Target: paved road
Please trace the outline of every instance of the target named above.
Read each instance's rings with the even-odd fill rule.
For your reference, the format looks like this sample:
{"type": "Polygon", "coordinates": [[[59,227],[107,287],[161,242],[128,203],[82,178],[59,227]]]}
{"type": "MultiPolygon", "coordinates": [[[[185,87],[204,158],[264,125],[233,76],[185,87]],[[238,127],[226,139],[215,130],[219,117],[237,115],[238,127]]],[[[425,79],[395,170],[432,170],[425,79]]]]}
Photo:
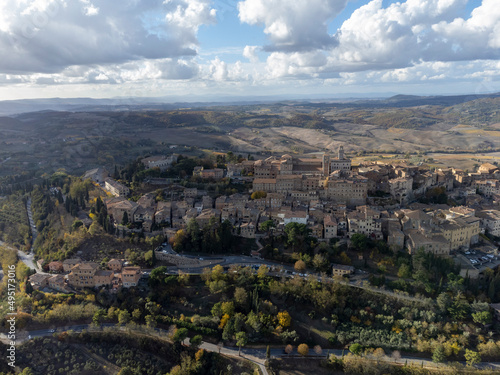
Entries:
{"type": "MultiPolygon", "coordinates": [[[[311,274],[321,282],[337,282],[349,286],[370,291],[375,293],[384,294],[396,298],[402,299],[413,302],[423,302],[424,299],[402,294],[397,294],[389,290],[382,289],[368,285],[364,281],[368,280],[368,274],[356,274],[354,279],[347,281],[339,279],[334,279],[330,277],[322,278],[320,274],[311,273],[304,276],[299,276],[292,266],[263,259],[241,255],[231,255],[233,256],[213,257],[203,257],[204,260],[212,261],[211,267],[217,264],[228,266],[233,265],[248,266],[264,264],[270,267],[284,270],[284,272],[271,272],[270,275],[277,277],[283,276],[288,277],[307,277],[311,274]]],[[[168,267],[169,273],[177,273],[179,269],[186,273],[195,274],[201,274],[206,265],[201,267],[180,267],[172,266],[168,267]]]]}
{"type": "MultiPolygon", "coordinates": [[[[376,293],[383,294],[396,298],[402,299],[413,302],[422,302],[430,299],[424,299],[402,294],[397,294],[389,290],[382,289],[368,285],[365,281],[367,281],[369,275],[366,273],[357,273],[352,280],[346,281],[339,278],[334,279],[330,277],[323,278],[320,274],[314,273],[305,273],[304,276],[300,276],[292,266],[280,263],[258,258],[242,255],[210,257],[204,256],[203,260],[213,261],[209,267],[214,267],[217,263],[224,266],[239,265],[243,267],[248,266],[264,264],[271,268],[272,267],[283,270],[283,272],[270,272],[270,276],[278,277],[283,276],[290,278],[292,277],[308,277],[310,274],[317,278],[319,282],[336,282],[344,285],[366,290],[376,293]]],[[[190,266],[181,267],[171,266],[167,267],[169,273],[176,273],[180,270],[186,273],[195,274],[201,274],[207,265],[198,267],[190,266]]]]}
{"type": "Polygon", "coordinates": [[[27,254],[19,250],[17,251],[18,255],[18,258],[27,266],[31,269],[36,270],[39,272],[34,262],[34,257],[33,253],[27,254]]]}
{"type": "Polygon", "coordinates": [[[38,270],[34,261],[34,255],[32,252],[28,254],[25,253],[10,246],[4,242],[0,240],[0,246],[1,246],[17,251],[18,258],[29,268],[35,270],[39,273],[44,274],[48,274],[39,270],[38,270]]]}
{"type": "MultiPolygon", "coordinates": [[[[258,365],[260,370],[263,375],[268,375],[268,371],[265,367],[265,350],[260,349],[242,348],[241,351],[241,356],[238,348],[230,347],[225,347],[223,346],[219,348],[219,346],[211,343],[203,342],[200,346],[202,349],[213,352],[217,352],[229,356],[236,357],[240,357],[248,360],[258,365]]],[[[189,339],[185,339],[185,343],[189,346],[189,339]]]]}

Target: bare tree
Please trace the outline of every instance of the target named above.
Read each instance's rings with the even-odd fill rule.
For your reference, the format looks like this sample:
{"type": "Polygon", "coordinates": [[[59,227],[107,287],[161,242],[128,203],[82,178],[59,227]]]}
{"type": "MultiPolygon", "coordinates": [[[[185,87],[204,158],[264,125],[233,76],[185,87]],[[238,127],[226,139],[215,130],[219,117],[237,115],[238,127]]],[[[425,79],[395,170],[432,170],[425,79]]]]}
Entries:
{"type": "Polygon", "coordinates": [[[396,350],[392,352],[392,355],[391,355],[395,362],[396,362],[401,359],[401,355],[399,351],[397,350],[396,350]]]}

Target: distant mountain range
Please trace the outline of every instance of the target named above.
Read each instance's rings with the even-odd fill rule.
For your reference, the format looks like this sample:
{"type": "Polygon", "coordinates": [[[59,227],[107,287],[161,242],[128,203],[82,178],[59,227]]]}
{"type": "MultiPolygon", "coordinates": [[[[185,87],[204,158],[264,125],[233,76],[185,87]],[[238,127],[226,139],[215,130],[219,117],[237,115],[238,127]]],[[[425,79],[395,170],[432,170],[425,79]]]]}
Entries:
{"type": "Polygon", "coordinates": [[[27,99],[0,101],[0,115],[7,116],[23,113],[44,111],[48,110],[57,111],[83,112],[104,111],[129,111],[152,110],[171,110],[183,108],[192,108],[239,105],[269,104],[275,102],[292,106],[304,105],[320,107],[325,104],[330,105],[334,103],[341,106],[356,107],[393,107],[397,108],[430,105],[443,106],[447,107],[479,99],[500,97],[500,92],[491,94],[478,94],[447,96],[429,96],[397,95],[387,98],[372,98],[375,94],[367,94],[365,98],[342,98],[310,97],[299,100],[284,96],[232,97],[219,97],[214,101],[205,101],[200,97],[146,97],[98,99],[90,98],[65,98],[27,99]]]}

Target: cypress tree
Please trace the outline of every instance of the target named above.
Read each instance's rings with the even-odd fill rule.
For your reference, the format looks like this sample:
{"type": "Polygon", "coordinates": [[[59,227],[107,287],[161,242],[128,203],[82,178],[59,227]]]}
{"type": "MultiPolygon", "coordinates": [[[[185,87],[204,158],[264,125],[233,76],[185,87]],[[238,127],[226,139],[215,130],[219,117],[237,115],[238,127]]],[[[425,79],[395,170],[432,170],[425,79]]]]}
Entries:
{"type": "Polygon", "coordinates": [[[152,254],[151,263],[152,267],[154,267],[156,263],[156,253],[154,247],[152,250],[152,254]]]}
{"type": "Polygon", "coordinates": [[[488,292],[488,296],[491,301],[491,302],[495,302],[494,301],[496,294],[495,281],[496,280],[492,279],[489,285],[488,292]]]}

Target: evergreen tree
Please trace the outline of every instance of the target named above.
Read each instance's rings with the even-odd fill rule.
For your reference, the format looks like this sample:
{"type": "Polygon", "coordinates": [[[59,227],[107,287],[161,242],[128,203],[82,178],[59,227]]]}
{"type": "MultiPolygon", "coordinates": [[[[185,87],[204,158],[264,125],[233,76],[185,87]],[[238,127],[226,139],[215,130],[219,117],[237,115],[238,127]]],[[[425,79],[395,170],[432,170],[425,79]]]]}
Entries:
{"type": "Polygon", "coordinates": [[[488,298],[492,301],[490,302],[494,302],[496,294],[495,281],[493,278],[489,284],[488,291],[488,298]]]}
{"type": "Polygon", "coordinates": [[[95,211],[99,213],[104,205],[102,200],[101,197],[97,197],[95,207],[95,211]]]}
{"type": "Polygon", "coordinates": [[[124,225],[128,224],[129,222],[129,220],[128,213],[125,211],[122,218],[121,224],[124,225]]]}
{"type": "Polygon", "coordinates": [[[256,286],[253,292],[252,297],[252,307],[255,313],[257,314],[259,310],[259,296],[257,286],[256,286]]]}
{"type": "Polygon", "coordinates": [[[28,281],[26,281],[25,286],[25,293],[29,295],[31,295],[32,292],[33,294],[33,288],[30,282],[28,281]]]}
{"type": "Polygon", "coordinates": [[[154,248],[153,247],[152,251],[151,266],[154,267],[156,263],[156,252],[154,248]]]}
{"type": "Polygon", "coordinates": [[[442,345],[438,345],[435,349],[432,358],[433,362],[438,363],[439,363],[443,362],[446,358],[444,347],[442,345]]]}

